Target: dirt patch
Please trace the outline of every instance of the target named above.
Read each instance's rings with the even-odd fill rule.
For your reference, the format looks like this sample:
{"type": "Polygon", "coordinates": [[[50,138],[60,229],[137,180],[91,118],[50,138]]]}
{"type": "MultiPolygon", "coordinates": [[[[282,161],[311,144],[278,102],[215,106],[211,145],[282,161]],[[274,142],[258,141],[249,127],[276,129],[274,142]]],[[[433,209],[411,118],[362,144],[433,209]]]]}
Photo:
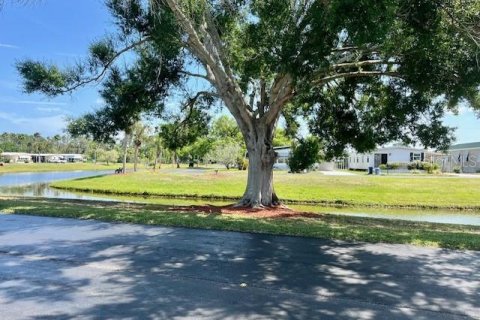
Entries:
{"type": "Polygon", "coordinates": [[[232,205],[223,206],[203,205],[194,205],[190,206],[178,206],[167,208],[172,211],[193,212],[199,213],[222,214],[234,214],[248,217],[263,218],[293,218],[297,217],[308,218],[320,218],[322,214],[318,214],[309,212],[297,212],[285,206],[281,206],[262,208],[256,208],[236,207],[232,205]]]}

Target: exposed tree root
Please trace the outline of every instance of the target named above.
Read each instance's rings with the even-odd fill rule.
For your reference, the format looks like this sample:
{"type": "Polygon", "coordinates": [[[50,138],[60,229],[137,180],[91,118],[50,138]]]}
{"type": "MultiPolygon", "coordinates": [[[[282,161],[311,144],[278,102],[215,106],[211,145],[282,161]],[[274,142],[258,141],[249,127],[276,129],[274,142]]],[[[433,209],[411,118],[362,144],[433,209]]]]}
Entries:
{"type": "Polygon", "coordinates": [[[255,209],[284,208],[288,208],[284,206],[283,206],[276,195],[274,194],[273,193],[272,199],[272,203],[268,205],[263,204],[259,201],[250,199],[246,197],[242,198],[239,202],[236,203],[231,207],[236,208],[244,208],[255,209]]]}
{"type": "Polygon", "coordinates": [[[253,218],[315,218],[317,219],[322,217],[321,214],[305,212],[297,212],[283,205],[258,208],[246,207],[238,207],[238,203],[234,205],[220,206],[207,205],[203,206],[179,206],[167,208],[168,210],[186,212],[194,212],[225,215],[232,214],[253,218]]]}

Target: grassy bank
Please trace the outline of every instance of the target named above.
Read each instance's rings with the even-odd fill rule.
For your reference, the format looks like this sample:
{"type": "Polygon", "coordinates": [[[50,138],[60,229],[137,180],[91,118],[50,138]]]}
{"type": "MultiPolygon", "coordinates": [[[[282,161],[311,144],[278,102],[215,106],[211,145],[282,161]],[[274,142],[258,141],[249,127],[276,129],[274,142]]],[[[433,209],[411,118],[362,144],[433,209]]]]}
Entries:
{"type": "MultiPolygon", "coordinates": [[[[314,172],[306,174],[289,174],[285,172],[275,172],[275,188],[281,199],[299,202],[334,203],[355,206],[381,206],[427,208],[480,209],[480,198],[477,193],[480,188],[480,179],[470,179],[450,177],[416,176],[370,176],[364,175],[342,176],[325,176],[318,172],[314,172]]],[[[216,173],[212,171],[189,173],[141,172],[118,176],[107,176],[52,183],[53,187],[81,191],[91,191],[104,193],[130,195],[150,195],[197,198],[199,197],[231,200],[238,199],[243,193],[246,182],[246,173],[237,171],[220,171],[216,173]]]]}
{"type": "Polygon", "coordinates": [[[237,215],[227,215],[212,213],[173,212],[171,208],[158,205],[147,205],[116,203],[105,203],[91,201],[4,199],[0,203],[0,211],[5,213],[28,214],[43,216],[75,218],[80,219],[94,219],[103,221],[196,228],[237,231],[311,237],[352,241],[410,244],[446,248],[480,250],[480,227],[398,221],[318,214],[318,218],[254,218],[237,215]]]}
{"type": "MultiPolygon", "coordinates": [[[[3,173],[38,172],[61,171],[88,170],[114,170],[120,167],[122,164],[112,164],[96,163],[98,164],[90,163],[26,163],[7,163],[0,167],[0,174],[3,173]]],[[[128,164],[130,168],[133,165],[128,164]]]]}

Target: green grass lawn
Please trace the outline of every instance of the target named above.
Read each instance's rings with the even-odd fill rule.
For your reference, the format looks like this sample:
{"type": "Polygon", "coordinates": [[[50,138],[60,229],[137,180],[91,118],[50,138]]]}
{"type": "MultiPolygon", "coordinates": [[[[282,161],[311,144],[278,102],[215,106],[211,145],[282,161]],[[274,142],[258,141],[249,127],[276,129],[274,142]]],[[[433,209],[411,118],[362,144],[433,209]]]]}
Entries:
{"type": "Polygon", "coordinates": [[[318,218],[253,218],[237,215],[226,215],[211,213],[171,212],[167,206],[139,204],[115,203],[106,203],[95,201],[50,200],[35,200],[4,198],[0,200],[0,211],[5,213],[28,214],[43,216],[75,218],[80,219],[94,219],[103,221],[196,228],[237,231],[311,237],[352,241],[393,243],[440,247],[444,248],[480,250],[480,227],[456,225],[426,223],[329,215],[318,214],[318,218]]]}
{"type": "MultiPolygon", "coordinates": [[[[103,163],[96,163],[98,164],[90,163],[11,163],[7,163],[0,167],[0,173],[32,172],[64,171],[83,170],[113,170],[121,167],[121,164],[116,163],[107,165],[103,163]]],[[[129,168],[133,166],[132,164],[128,164],[129,168]]]]}
{"type": "MultiPolygon", "coordinates": [[[[348,205],[405,207],[426,208],[447,208],[458,209],[465,208],[480,209],[480,198],[477,193],[480,188],[480,179],[471,179],[443,176],[371,176],[363,175],[341,176],[326,176],[317,171],[306,174],[290,174],[280,171],[276,171],[274,180],[276,192],[281,199],[293,202],[306,203],[310,202],[325,203],[335,203],[348,205]]],[[[232,200],[237,199],[242,195],[246,184],[246,171],[222,170],[216,174],[213,170],[194,174],[165,172],[161,170],[155,173],[146,171],[122,175],[88,178],[52,183],[53,187],[82,191],[90,191],[131,195],[147,195],[215,198],[232,200]]]]}

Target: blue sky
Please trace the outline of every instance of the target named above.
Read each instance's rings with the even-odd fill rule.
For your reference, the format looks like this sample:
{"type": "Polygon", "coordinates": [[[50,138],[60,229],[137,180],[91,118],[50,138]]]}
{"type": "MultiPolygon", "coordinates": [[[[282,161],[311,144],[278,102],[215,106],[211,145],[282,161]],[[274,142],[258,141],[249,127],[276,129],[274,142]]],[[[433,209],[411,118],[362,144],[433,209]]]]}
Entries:
{"type": "Polygon", "coordinates": [[[7,4],[0,12],[0,131],[30,133],[39,132],[45,135],[51,135],[62,132],[65,125],[65,117],[77,116],[99,106],[101,102],[96,91],[98,87],[92,86],[77,91],[71,95],[50,99],[40,95],[28,95],[22,93],[19,78],[14,66],[16,61],[27,58],[31,58],[63,65],[71,64],[85,56],[88,46],[92,41],[100,38],[113,28],[113,24],[107,9],[101,0],[83,0],[78,2],[61,0],[48,0],[26,5],[14,4],[7,4]]]}
{"type": "MultiPolygon", "coordinates": [[[[70,95],[51,99],[38,95],[26,95],[21,92],[20,81],[14,66],[16,61],[27,58],[37,59],[61,65],[66,65],[84,57],[89,44],[93,41],[100,38],[114,28],[112,19],[102,0],[67,1],[63,0],[47,0],[28,5],[8,4],[0,11],[0,132],[34,133],[39,131],[43,135],[52,135],[63,131],[66,117],[74,117],[99,107],[101,100],[96,92],[98,87],[92,86],[81,89],[70,95]]],[[[457,143],[480,141],[480,120],[469,110],[462,108],[458,116],[448,115],[445,119],[446,124],[457,128],[457,143]]]]}

